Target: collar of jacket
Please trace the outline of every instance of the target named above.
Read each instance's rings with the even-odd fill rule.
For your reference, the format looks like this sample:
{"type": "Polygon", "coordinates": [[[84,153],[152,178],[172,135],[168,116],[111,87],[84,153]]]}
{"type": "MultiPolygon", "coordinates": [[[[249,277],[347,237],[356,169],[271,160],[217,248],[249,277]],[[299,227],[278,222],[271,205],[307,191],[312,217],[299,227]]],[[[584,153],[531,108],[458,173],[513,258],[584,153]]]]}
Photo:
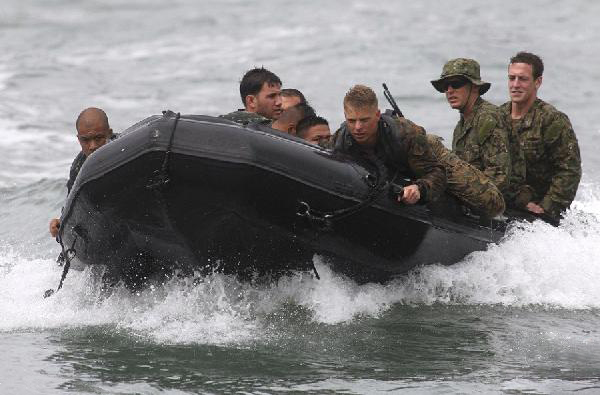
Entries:
{"type": "Polygon", "coordinates": [[[531,127],[537,111],[542,105],[542,100],[538,98],[536,98],[531,107],[525,115],[521,120],[522,129],[527,129],[531,127]]]}
{"type": "Polygon", "coordinates": [[[465,120],[464,116],[461,112],[459,124],[461,122],[463,126],[463,130],[468,130],[471,128],[476,114],[483,103],[483,99],[480,97],[478,97],[475,102],[472,110],[471,115],[468,120],[465,120]]]}

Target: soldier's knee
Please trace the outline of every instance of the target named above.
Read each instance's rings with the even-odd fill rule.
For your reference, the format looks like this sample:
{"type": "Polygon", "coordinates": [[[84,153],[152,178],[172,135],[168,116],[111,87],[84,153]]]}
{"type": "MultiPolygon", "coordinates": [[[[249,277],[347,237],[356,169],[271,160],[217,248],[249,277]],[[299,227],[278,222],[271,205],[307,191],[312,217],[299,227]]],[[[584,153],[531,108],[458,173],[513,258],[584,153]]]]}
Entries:
{"type": "Polygon", "coordinates": [[[484,211],[485,215],[491,218],[495,217],[501,214],[505,211],[506,205],[502,195],[499,191],[492,190],[488,193],[485,200],[484,211]]]}

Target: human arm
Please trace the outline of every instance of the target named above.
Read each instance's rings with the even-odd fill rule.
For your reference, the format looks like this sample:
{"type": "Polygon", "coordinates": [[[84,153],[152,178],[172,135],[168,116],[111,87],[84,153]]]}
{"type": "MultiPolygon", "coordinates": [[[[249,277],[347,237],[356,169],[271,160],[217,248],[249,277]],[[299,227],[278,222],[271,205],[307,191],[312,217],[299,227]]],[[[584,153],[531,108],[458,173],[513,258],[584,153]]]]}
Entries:
{"type": "Polygon", "coordinates": [[[491,111],[483,114],[479,119],[476,126],[476,130],[481,144],[481,156],[483,167],[482,171],[498,188],[505,195],[508,191],[512,168],[510,152],[509,137],[508,129],[500,113],[491,111]]]}
{"type": "Polygon", "coordinates": [[[406,138],[408,164],[412,172],[418,177],[415,184],[418,188],[419,196],[420,200],[427,202],[436,200],[445,190],[447,181],[444,167],[436,158],[427,140],[423,129],[409,121],[404,119],[407,123],[407,140],[406,138]]]}
{"type": "Polygon", "coordinates": [[[56,238],[58,234],[60,226],[60,220],[57,218],[52,218],[49,224],[49,229],[50,235],[54,238],[56,238]]]}
{"type": "Polygon", "coordinates": [[[553,165],[553,172],[548,190],[539,205],[544,211],[554,216],[558,215],[561,211],[569,207],[576,194],[582,174],[580,152],[577,139],[567,116],[560,112],[549,124],[545,129],[544,138],[547,147],[549,163],[553,165]]]}

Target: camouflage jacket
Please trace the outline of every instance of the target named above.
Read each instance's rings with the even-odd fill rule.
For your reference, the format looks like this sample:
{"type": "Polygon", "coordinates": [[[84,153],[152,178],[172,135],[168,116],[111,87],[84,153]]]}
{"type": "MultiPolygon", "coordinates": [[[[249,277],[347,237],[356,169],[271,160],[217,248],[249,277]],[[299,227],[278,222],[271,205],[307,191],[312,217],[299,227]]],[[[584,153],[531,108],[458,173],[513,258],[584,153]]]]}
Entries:
{"type": "Polygon", "coordinates": [[[462,115],[453,132],[452,150],[457,156],[480,170],[495,183],[499,190],[504,193],[508,191],[510,178],[511,164],[508,131],[505,121],[498,107],[479,97],[474,106],[472,116],[466,121],[462,115]]]}
{"type": "Polygon", "coordinates": [[[461,203],[472,209],[477,213],[486,217],[492,218],[504,212],[505,208],[505,202],[501,193],[495,184],[481,171],[470,164],[462,160],[444,146],[440,137],[431,134],[427,134],[427,139],[434,154],[438,161],[443,164],[446,170],[447,182],[447,191],[459,199],[461,203]]]}
{"type": "MultiPolygon", "coordinates": [[[[421,195],[421,202],[425,203],[436,200],[444,191],[446,186],[446,177],[444,167],[435,158],[427,142],[424,130],[419,126],[404,118],[398,118],[382,115],[378,125],[377,140],[374,149],[375,156],[384,163],[387,169],[410,178],[418,185],[421,195]]],[[[363,156],[368,155],[353,138],[345,123],[343,123],[340,128],[332,138],[330,146],[335,152],[341,152],[353,155],[363,156]]]]}
{"type": "Polygon", "coordinates": [[[257,113],[248,112],[244,109],[239,109],[239,110],[223,115],[218,116],[245,126],[252,122],[266,125],[270,125],[273,121],[257,113]]]}
{"type": "Polygon", "coordinates": [[[527,203],[532,201],[537,203],[550,215],[556,217],[564,210],[569,207],[576,194],[582,173],[579,147],[577,139],[567,116],[549,104],[537,98],[531,108],[525,116],[519,120],[512,121],[511,114],[512,107],[510,102],[503,104],[500,108],[510,126],[511,154],[513,158],[513,175],[511,181],[514,198],[509,204],[522,209],[527,203]]]}

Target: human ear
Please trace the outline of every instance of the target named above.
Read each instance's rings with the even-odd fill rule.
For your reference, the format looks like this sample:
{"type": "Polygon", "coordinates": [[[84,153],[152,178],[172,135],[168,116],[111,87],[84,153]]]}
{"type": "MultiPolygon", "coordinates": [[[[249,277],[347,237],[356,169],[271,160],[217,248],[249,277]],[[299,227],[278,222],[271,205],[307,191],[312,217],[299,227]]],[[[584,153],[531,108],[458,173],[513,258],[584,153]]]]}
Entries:
{"type": "Polygon", "coordinates": [[[296,125],[294,123],[290,123],[287,129],[289,134],[295,136],[296,134],[296,125]]]}
{"type": "Polygon", "coordinates": [[[252,110],[256,108],[256,105],[257,99],[255,95],[247,95],[246,98],[245,102],[246,104],[246,109],[250,109],[252,110]]]}

